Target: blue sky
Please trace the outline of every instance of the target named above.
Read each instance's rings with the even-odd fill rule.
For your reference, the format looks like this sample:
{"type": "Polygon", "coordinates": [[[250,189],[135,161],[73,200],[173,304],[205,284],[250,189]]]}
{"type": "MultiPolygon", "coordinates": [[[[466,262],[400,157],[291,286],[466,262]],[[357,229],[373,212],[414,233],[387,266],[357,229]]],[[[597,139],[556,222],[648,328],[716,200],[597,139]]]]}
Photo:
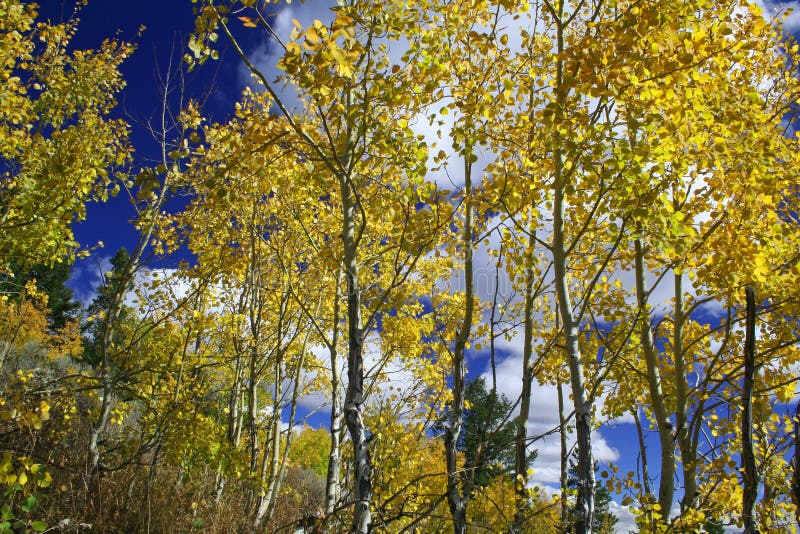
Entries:
{"type": "MultiPolygon", "coordinates": [[[[144,125],[159,113],[163,78],[172,61],[173,68],[185,68],[182,62],[185,44],[194,27],[191,0],[139,0],[132,2],[109,0],[93,0],[80,10],[78,32],[72,43],[73,48],[95,48],[108,38],[117,38],[135,43],[138,49],[121,67],[127,86],[118,98],[119,104],[113,115],[125,118],[131,126],[130,140],[136,152],[134,171],[158,157],[159,147],[144,125]]],[[[103,243],[90,257],[76,262],[72,284],[77,298],[84,302],[90,299],[103,271],[108,268],[108,261],[119,247],[134,248],[137,234],[130,222],[135,213],[127,196],[123,192],[106,203],[89,203],[86,221],[75,225],[75,235],[82,246],[91,249],[103,243]]],[[[186,97],[205,100],[204,113],[213,120],[222,121],[228,118],[241,89],[236,62],[220,61],[185,75],[186,97]]],[[[65,0],[45,0],[40,3],[40,18],[57,22],[70,17],[73,12],[72,2],[65,0]]],[[[159,262],[168,265],[178,262],[180,256],[159,262]]]]}

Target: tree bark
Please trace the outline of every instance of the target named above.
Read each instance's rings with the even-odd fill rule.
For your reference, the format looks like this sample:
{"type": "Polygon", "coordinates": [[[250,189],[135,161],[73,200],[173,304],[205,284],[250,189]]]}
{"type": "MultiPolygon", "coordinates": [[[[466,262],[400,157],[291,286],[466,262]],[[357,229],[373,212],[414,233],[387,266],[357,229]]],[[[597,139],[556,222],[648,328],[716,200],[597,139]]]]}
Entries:
{"type": "Polygon", "coordinates": [[[568,456],[566,420],[564,414],[564,401],[563,388],[560,377],[557,382],[559,421],[560,461],[560,524],[562,533],[567,533],[570,529],[569,520],[568,483],[568,456]]]}
{"type": "Polygon", "coordinates": [[[466,345],[470,336],[473,317],[474,298],[473,275],[473,245],[472,241],[473,221],[471,179],[471,165],[468,154],[465,159],[464,207],[465,211],[462,244],[464,252],[465,304],[463,320],[454,340],[453,361],[453,398],[450,406],[448,422],[444,437],[447,475],[447,500],[453,523],[454,534],[464,534],[466,530],[466,510],[470,492],[466,487],[463,496],[460,487],[463,477],[459,475],[457,456],[457,442],[462,429],[465,394],[465,357],[466,345]]]}
{"type": "Polygon", "coordinates": [[[795,515],[795,521],[800,529],[800,401],[796,406],[793,422],[794,427],[793,429],[794,455],[792,461],[791,497],[796,508],[795,515]]]}
{"type": "Polygon", "coordinates": [[[642,473],[642,484],[644,495],[649,499],[652,495],[652,491],[650,485],[650,481],[647,457],[647,452],[641,421],[638,414],[638,407],[631,411],[636,425],[639,450],[639,454],[641,459],[642,473]]]}
{"type": "Polygon", "coordinates": [[[742,418],[741,422],[742,446],[743,493],[742,504],[742,515],[745,534],[753,534],[759,531],[755,522],[754,513],[759,481],[756,466],[752,433],[752,403],[756,371],[755,356],[755,294],[753,289],[749,287],[746,290],[746,328],[744,352],[744,371],[742,401],[742,418]]]}
{"type": "Polygon", "coordinates": [[[511,532],[521,532],[526,513],[529,507],[527,487],[528,479],[527,469],[528,465],[528,449],[527,432],[530,410],[533,373],[533,323],[534,281],[535,234],[533,231],[529,237],[526,273],[524,309],[524,332],[522,388],[520,402],[520,413],[518,418],[515,439],[515,473],[516,511],[511,532]]]}
{"type": "MultiPolygon", "coordinates": [[[[584,384],[584,372],[578,338],[579,328],[573,306],[567,271],[568,262],[565,229],[567,177],[565,171],[562,137],[558,127],[566,122],[564,116],[569,88],[564,85],[564,60],[558,59],[556,65],[556,94],[554,146],[553,151],[554,192],[553,205],[553,237],[552,250],[554,266],[554,280],[558,310],[563,320],[565,343],[575,413],[578,456],[578,491],[576,503],[575,534],[591,533],[594,510],[594,488],[595,484],[593,460],[591,446],[591,402],[588,398],[584,384]]],[[[564,50],[564,1],[560,0],[553,15],[556,23],[557,51],[559,58],[564,50]]]]}
{"type": "MultiPolygon", "coordinates": [[[[243,403],[242,394],[243,390],[244,368],[242,364],[241,352],[237,350],[234,371],[234,375],[228,400],[228,418],[226,430],[226,439],[228,443],[234,450],[238,448],[241,435],[242,419],[243,415],[241,409],[243,403]]],[[[216,477],[214,496],[215,503],[219,504],[226,484],[226,478],[222,471],[222,465],[220,464],[216,477]]]]}
{"type": "Polygon", "coordinates": [[[258,461],[260,451],[260,447],[258,435],[259,426],[257,420],[258,412],[257,408],[258,402],[258,384],[259,380],[256,371],[256,351],[254,347],[251,352],[249,366],[249,379],[248,395],[249,399],[248,414],[249,448],[250,455],[249,468],[250,476],[255,476],[257,471],[258,461]]]}
{"type": "Polygon", "coordinates": [[[339,498],[340,488],[341,454],[341,437],[343,417],[340,392],[341,384],[338,357],[339,319],[340,307],[339,303],[341,278],[341,271],[337,271],[333,317],[333,334],[329,348],[331,369],[331,411],[330,422],[331,428],[329,460],[326,479],[325,500],[325,509],[326,517],[330,517],[333,513],[339,498]]]}
{"type": "Polygon", "coordinates": [[[266,491],[263,489],[259,490],[259,496],[257,500],[256,512],[253,524],[254,531],[258,531],[264,521],[268,516],[268,512],[271,508],[279,487],[279,480],[278,473],[280,465],[281,423],[281,408],[280,404],[283,394],[282,385],[283,381],[282,364],[283,366],[282,349],[278,348],[275,366],[275,380],[271,421],[269,450],[265,448],[260,477],[260,482],[267,485],[266,491]]]}
{"type": "Polygon", "coordinates": [[[683,296],[683,283],[682,274],[674,273],[674,291],[675,299],[673,345],[673,355],[675,364],[674,377],[676,388],[676,437],[681,453],[682,470],[684,485],[684,495],[680,505],[683,512],[697,506],[697,494],[698,488],[696,468],[696,456],[688,426],[687,412],[689,403],[688,396],[688,386],[685,357],[682,340],[684,323],[683,296]]]}
{"type": "Polygon", "coordinates": [[[564,324],[568,365],[570,371],[571,385],[575,410],[578,456],[578,492],[576,506],[576,519],[575,530],[577,534],[590,533],[592,529],[592,519],[594,511],[594,488],[595,484],[591,446],[591,403],[587,396],[584,384],[583,368],[578,338],[579,331],[572,307],[566,272],[566,254],[564,240],[564,201],[562,188],[557,188],[555,196],[556,217],[554,223],[554,260],[555,282],[559,308],[564,324]]]}
{"type": "Polygon", "coordinates": [[[643,246],[640,239],[635,239],[635,267],[636,289],[641,342],[646,364],[649,393],[660,441],[661,464],[659,490],[659,503],[663,520],[668,521],[674,495],[675,461],[675,444],[673,440],[673,428],[666,405],[665,397],[663,393],[658,351],[655,346],[650,320],[650,314],[648,309],[643,246]]]}
{"type": "Polygon", "coordinates": [[[348,381],[344,410],[346,424],[353,444],[354,454],[355,504],[351,532],[359,534],[367,534],[371,528],[372,468],[365,427],[362,417],[362,405],[364,401],[364,376],[363,345],[365,334],[362,324],[361,299],[361,289],[358,276],[357,245],[355,231],[356,203],[348,180],[342,177],[340,184],[343,207],[343,223],[342,238],[344,251],[345,277],[347,282],[348,348],[348,381]]]}

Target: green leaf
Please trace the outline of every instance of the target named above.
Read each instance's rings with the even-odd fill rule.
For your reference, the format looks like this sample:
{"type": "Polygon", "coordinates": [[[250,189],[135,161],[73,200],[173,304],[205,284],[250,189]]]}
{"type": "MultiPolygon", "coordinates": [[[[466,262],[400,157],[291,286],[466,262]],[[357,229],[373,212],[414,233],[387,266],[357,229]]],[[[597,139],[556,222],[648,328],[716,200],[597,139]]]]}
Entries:
{"type": "Polygon", "coordinates": [[[27,497],[21,506],[21,509],[28,513],[30,513],[36,509],[37,504],[37,500],[35,496],[32,495],[27,497]]]}
{"type": "Polygon", "coordinates": [[[43,521],[33,521],[30,525],[33,530],[37,532],[44,532],[47,528],[47,524],[43,521]]]}

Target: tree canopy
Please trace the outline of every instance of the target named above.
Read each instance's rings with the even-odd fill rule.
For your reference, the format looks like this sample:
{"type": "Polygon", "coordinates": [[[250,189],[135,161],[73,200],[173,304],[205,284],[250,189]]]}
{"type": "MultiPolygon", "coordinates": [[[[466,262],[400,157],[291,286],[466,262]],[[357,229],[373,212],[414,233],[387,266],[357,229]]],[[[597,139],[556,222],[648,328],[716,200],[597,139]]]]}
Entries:
{"type": "Polygon", "coordinates": [[[797,371],[800,360],[800,225],[798,219],[798,42],[781,25],[744,0],[439,1],[387,2],[349,0],[312,9],[316,19],[297,21],[291,5],[251,0],[193,0],[194,31],[181,55],[188,69],[206,69],[218,59],[252,80],[216,122],[203,102],[184,98],[184,71],[163,75],[156,115],[137,122],[116,106],[127,85],[120,71],[135,46],[110,36],[89,50],[75,46],[83,1],[65,23],[40,20],[35,3],[0,0],[0,363],[0,533],[60,530],[318,532],[609,532],[626,526],[644,533],[717,531],[784,532],[800,527],[797,371]],[[124,190],[136,242],[109,259],[95,244],[77,242],[73,225],[88,218],[88,203],[103,202],[124,190]],[[70,265],[81,255],[107,266],[89,306],[80,310],[67,286],[70,265]],[[157,156],[132,141],[142,122],[159,147],[157,156]],[[615,431],[627,437],[611,446],[606,438],[615,431]]]}

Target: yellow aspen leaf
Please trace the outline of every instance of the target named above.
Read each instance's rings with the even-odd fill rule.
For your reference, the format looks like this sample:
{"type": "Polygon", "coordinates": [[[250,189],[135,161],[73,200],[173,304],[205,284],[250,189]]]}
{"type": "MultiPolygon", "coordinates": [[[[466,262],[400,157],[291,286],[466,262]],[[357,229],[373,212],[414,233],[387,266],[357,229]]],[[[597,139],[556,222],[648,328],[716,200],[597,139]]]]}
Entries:
{"type": "Polygon", "coordinates": [[[312,44],[316,44],[320,42],[321,38],[317,26],[311,26],[306,29],[304,36],[306,40],[312,44]]]}
{"type": "Polygon", "coordinates": [[[287,54],[294,55],[298,55],[301,53],[301,49],[299,45],[294,42],[290,42],[286,44],[286,48],[287,54]]]}
{"type": "Polygon", "coordinates": [[[250,28],[254,28],[257,27],[257,23],[253,18],[246,16],[238,16],[237,18],[242,22],[244,27],[250,28]]]}

